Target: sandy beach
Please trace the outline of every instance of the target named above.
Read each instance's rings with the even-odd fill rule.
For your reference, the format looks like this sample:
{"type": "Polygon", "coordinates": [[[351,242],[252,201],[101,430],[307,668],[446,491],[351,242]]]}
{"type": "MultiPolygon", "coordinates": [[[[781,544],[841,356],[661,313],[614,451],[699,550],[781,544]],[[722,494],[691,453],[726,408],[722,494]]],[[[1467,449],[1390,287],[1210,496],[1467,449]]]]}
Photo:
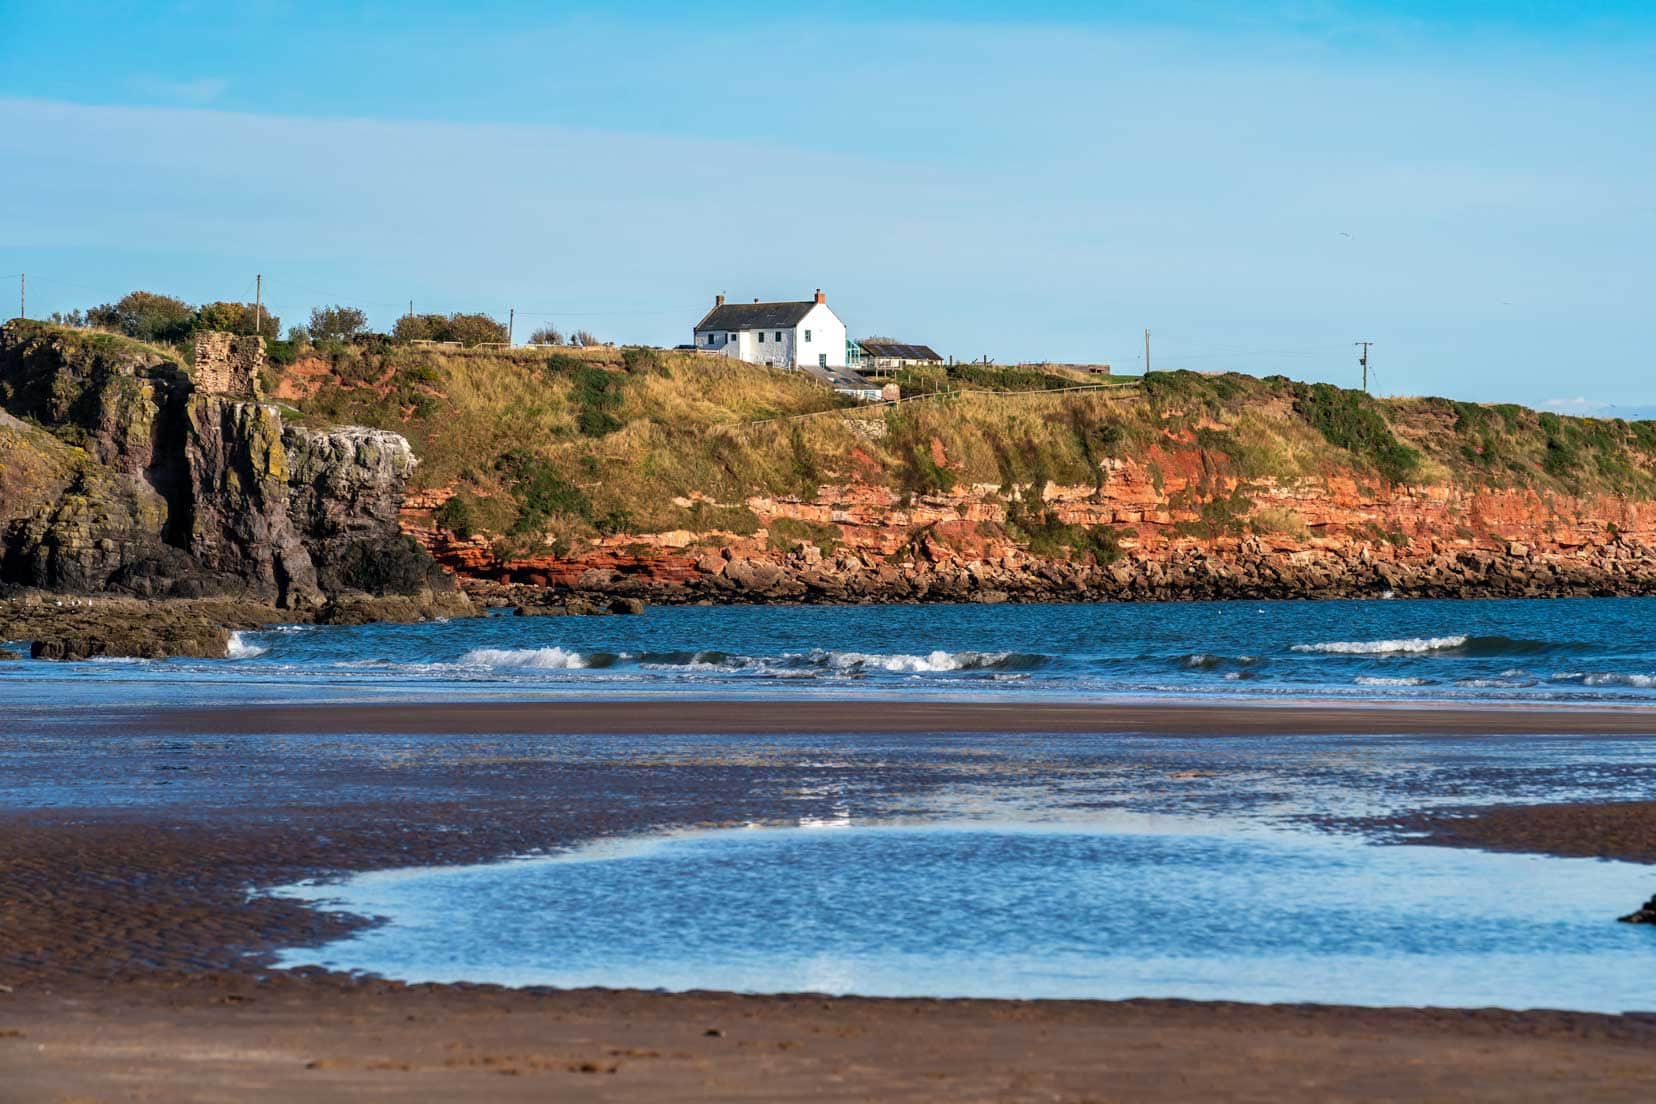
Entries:
{"type": "Polygon", "coordinates": [[[1302,702],[1290,704],[1165,702],[977,702],[858,699],[752,700],[657,699],[634,700],[442,701],[324,705],[252,705],[231,710],[212,708],[154,710],[106,715],[102,720],[136,732],[305,733],[675,734],[691,732],[821,734],[870,732],[913,733],[1139,733],[1195,736],[1356,734],[1441,735],[1656,735],[1656,710],[1638,708],[1447,704],[1443,705],[1302,702]]]}
{"type": "MultiPolygon", "coordinates": [[[[392,766],[356,758],[283,767],[366,799],[323,802],[228,773],[202,800],[93,810],[84,806],[9,811],[0,820],[0,1061],[9,1100],[248,1100],[393,1098],[771,1100],[1192,1100],[1647,1099],[1656,1088],[1656,1015],[1280,1006],[1178,1001],[1078,1002],[936,1001],[587,990],[555,992],[468,985],[412,986],[319,971],[271,971],[269,951],[333,938],[364,922],[247,890],[347,870],[478,861],[597,837],[796,813],[773,796],[790,767],[732,749],[708,760],[570,766],[522,757],[505,772],[481,760],[392,766]]],[[[792,722],[797,732],[851,730],[1236,732],[1454,732],[1649,732],[1656,718],[1630,709],[1564,713],[1420,709],[1061,706],[1004,708],[955,703],[579,703],[553,702],[173,711],[124,718],[131,728],[103,748],[132,748],[133,765],[183,753],[145,732],[465,731],[760,732],[792,722]]],[[[1656,802],[1624,802],[1436,814],[1396,825],[1445,843],[1651,860],[1656,854],[1656,802]]],[[[931,748],[909,765],[885,762],[880,784],[899,794],[920,794],[962,766],[931,748]]],[[[88,734],[118,722],[90,716],[88,734]]]]}

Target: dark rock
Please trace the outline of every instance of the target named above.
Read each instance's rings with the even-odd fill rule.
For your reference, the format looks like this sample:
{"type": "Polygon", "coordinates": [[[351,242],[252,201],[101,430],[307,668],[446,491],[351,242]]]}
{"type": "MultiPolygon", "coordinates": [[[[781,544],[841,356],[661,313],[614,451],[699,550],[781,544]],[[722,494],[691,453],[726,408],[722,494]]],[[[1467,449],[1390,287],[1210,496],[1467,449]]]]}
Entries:
{"type": "Polygon", "coordinates": [[[542,604],[519,604],[514,607],[514,615],[519,616],[565,616],[570,612],[564,605],[542,604]]]}
{"type": "Polygon", "coordinates": [[[610,601],[608,605],[609,612],[614,614],[635,615],[640,615],[644,613],[646,608],[646,601],[633,597],[617,597],[610,601]]]}
{"type": "Polygon", "coordinates": [[[23,658],[21,654],[5,648],[0,648],[0,662],[13,661],[17,661],[23,658]]]}
{"type": "Polygon", "coordinates": [[[1620,922],[1636,924],[1656,924],[1656,895],[1653,895],[1644,905],[1634,912],[1619,918],[1620,922]]]}

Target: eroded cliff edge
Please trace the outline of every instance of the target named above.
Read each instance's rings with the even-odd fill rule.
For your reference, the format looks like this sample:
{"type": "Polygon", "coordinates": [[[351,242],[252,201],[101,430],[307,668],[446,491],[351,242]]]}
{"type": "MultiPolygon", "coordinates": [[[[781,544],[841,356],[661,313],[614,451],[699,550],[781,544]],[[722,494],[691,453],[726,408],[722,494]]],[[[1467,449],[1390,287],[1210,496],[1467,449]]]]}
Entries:
{"type": "MultiPolygon", "coordinates": [[[[256,620],[258,606],[280,612],[283,620],[371,617],[375,601],[397,616],[463,612],[470,607],[449,576],[418,544],[399,531],[398,516],[416,460],[406,438],[388,430],[357,427],[317,429],[286,423],[275,404],[204,392],[177,354],[110,335],[15,321],[0,327],[0,583],[12,591],[141,599],[235,599],[245,605],[240,620],[256,620]]],[[[211,653],[218,638],[209,631],[182,651],[211,653]]],[[[39,638],[41,619],[14,610],[11,615],[39,638]]],[[[192,631],[178,622],[171,634],[190,639],[192,631]]],[[[13,625],[8,638],[27,638],[13,625]]]]}

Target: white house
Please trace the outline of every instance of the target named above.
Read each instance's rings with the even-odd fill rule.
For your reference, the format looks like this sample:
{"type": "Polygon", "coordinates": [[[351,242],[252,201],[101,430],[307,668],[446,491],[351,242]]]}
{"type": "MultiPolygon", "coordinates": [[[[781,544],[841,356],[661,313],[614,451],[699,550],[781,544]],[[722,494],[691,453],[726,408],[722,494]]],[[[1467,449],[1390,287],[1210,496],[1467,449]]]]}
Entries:
{"type": "Polygon", "coordinates": [[[742,304],[726,303],[723,294],[716,297],[714,306],[693,329],[693,344],[698,351],[718,353],[755,364],[766,364],[780,368],[845,369],[848,363],[847,328],[827,305],[823,292],[818,289],[813,300],[798,302],[778,302],[742,304]]]}

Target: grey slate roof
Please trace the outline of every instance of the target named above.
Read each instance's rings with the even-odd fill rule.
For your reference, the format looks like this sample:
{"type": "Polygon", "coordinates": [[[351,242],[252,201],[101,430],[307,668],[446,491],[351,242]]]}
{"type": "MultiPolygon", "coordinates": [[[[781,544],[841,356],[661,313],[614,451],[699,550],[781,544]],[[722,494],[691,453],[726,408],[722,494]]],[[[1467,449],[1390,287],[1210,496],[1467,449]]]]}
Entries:
{"type": "Polygon", "coordinates": [[[814,301],[740,304],[727,303],[713,308],[694,328],[695,332],[714,331],[736,331],[790,328],[798,324],[817,305],[814,301]]]}
{"type": "Polygon", "coordinates": [[[910,360],[920,360],[941,361],[943,358],[928,346],[912,344],[864,341],[859,343],[866,354],[874,357],[910,360]]]}

